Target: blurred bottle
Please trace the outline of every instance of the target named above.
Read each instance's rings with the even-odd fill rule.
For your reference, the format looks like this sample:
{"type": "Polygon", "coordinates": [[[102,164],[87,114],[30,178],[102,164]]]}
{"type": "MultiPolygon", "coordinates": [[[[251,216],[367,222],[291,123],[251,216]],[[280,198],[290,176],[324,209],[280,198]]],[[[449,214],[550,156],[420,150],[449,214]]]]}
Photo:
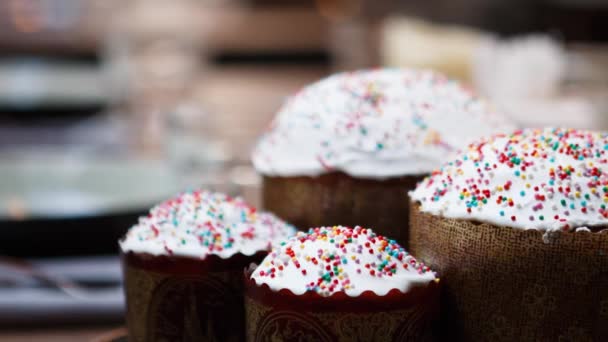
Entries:
{"type": "Polygon", "coordinates": [[[378,60],[376,45],[375,40],[377,37],[377,18],[369,17],[363,7],[363,0],[316,0],[315,2],[318,13],[328,20],[329,25],[328,40],[328,49],[332,57],[333,64],[332,68],[334,72],[365,68],[377,66],[378,60]]]}
{"type": "Polygon", "coordinates": [[[183,189],[202,187],[211,190],[220,191],[232,195],[238,194],[231,181],[228,169],[230,165],[231,157],[226,141],[218,133],[215,127],[213,118],[203,108],[201,104],[194,102],[184,102],[171,110],[168,114],[168,128],[165,149],[166,157],[179,178],[179,186],[183,189]]]}
{"type": "Polygon", "coordinates": [[[132,0],[130,1],[115,1],[113,15],[108,18],[105,53],[107,69],[114,101],[120,112],[126,112],[132,125],[133,141],[138,149],[148,154],[158,154],[162,152],[162,147],[167,134],[167,116],[178,104],[188,97],[202,71],[202,46],[199,26],[200,2],[195,0],[132,0]]]}

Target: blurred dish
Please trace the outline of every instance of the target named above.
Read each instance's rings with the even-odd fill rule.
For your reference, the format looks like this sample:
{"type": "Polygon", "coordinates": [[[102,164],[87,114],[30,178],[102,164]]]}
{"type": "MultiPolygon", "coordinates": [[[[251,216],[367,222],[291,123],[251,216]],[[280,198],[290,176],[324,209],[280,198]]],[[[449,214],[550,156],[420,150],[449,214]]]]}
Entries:
{"type": "Polygon", "coordinates": [[[67,156],[47,156],[34,154],[24,157],[1,159],[0,166],[0,216],[2,220],[78,217],[130,211],[146,208],[176,191],[177,185],[170,168],[159,161],[123,159],[76,158],[67,156]]]}
{"type": "Polygon", "coordinates": [[[150,206],[179,191],[179,186],[169,166],[157,161],[120,158],[95,158],[56,154],[26,153],[25,155],[0,157],[0,254],[22,256],[68,255],[96,253],[113,253],[116,249],[116,241],[128,227],[136,222],[139,215],[145,214],[150,206]]]}
{"type": "Polygon", "coordinates": [[[20,111],[59,108],[63,109],[86,108],[101,108],[110,101],[110,95],[106,86],[102,68],[94,62],[82,62],[59,58],[29,57],[25,56],[20,58],[0,58],[0,108],[20,111]]]}

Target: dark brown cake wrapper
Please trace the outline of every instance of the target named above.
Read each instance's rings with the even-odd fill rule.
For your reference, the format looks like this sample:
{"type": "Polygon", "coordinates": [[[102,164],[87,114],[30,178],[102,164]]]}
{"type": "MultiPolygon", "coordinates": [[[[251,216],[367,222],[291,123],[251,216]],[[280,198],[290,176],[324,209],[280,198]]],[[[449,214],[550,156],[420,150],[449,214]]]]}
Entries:
{"type": "Polygon", "coordinates": [[[381,297],[368,290],[357,297],[351,297],[342,292],[325,298],[312,291],[297,295],[286,289],[275,292],[265,284],[258,285],[250,277],[250,273],[245,274],[245,298],[247,333],[247,342],[276,341],[318,341],[322,342],[335,341],[343,342],[352,341],[433,341],[434,327],[439,309],[439,284],[435,281],[424,287],[416,287],[405,293],[395,289],[381,297]]]}
{"type": "Polygon", "coordinates": [[[422,180],[424,176],[406,176],[381,180],[371,179],[355,178],[340,172],[333,172],[314,177],[280,177],[264,176],[263,183],[263,207],[299,228],[305,230],[311,227],[341,225],[353,227],[357,225],[371,228],[377,233],[394,239],[407,249],[407,235],[409,205],[407,198],[407,191],[414,189],[417,183],[422,180]]]}
{"type": "Polygon", "coordinates": [[[596,232],[554,232],[547,242],[543,242],[543,232],[502,227],[463,220],[448,219],[420,212],[418,205],[411,205],[410,252],[440,274],[442,281],[441,305],[442,309],[442,330],[448,340],[475,341],[608,341],[608,231],[596,232]]]}
{"type": "Polygon", "coordinates": [[[243,269],[253,262],[260,262],[267,253],[261,252],[248,256],[237,254],[225,260],[215,255],[208,256],[203,260],[185,257],[171,256],[154,256],[149,254],[128,252],[121,254],[127,308],[126,317],[130,341],[243,341],[245,337],[243,291],[243,269]]]}

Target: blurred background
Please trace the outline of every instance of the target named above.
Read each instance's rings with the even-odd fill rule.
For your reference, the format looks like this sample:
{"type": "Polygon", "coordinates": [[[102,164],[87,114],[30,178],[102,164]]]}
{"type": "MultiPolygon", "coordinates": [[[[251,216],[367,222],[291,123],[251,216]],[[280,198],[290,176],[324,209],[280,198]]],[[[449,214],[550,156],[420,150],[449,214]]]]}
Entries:
{"type": "Polygon", "coordinates": [[[249,150],[286,97],[306,84],[337,71],[380,66],[433,68],[465,83],[489,99],[521,126],[565,126],[602,130],[608,126],[608,0],[109,0],[3,0],[0,4],[0,341],[85,341],[124,323],[116,240],[153,204],[183,189],[201,186],[243,196],[256,205],[259,179],[249,164],[249,150]]]}

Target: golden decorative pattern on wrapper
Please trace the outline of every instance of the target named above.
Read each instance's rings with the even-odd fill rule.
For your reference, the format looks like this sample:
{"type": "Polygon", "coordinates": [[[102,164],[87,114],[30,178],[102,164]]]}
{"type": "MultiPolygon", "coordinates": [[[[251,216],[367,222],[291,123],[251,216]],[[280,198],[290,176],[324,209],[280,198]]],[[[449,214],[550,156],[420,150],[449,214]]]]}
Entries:
{"type": "Polygon", "coordinates": [[[360,313],[296,311],[285,309],[279,309],[267,306],[256,300],[246,296],[245,303],[248,342],[285,341],[303,342],[308,341],[330,342],[373,341],[433,341],[432,332],[428,309],[423,306],[425,304],[399,310],[360,313]]]}
{"type": "Polygon", "coordinates": [[[140,269],[129,265],[124,265],[125,287],[127,302],[127,317],[129,333],[129,341],[173,341],[177,340],[237,342],[243,340],[242,331],[239,325],[244,325],[243,318],[238,313],[243,311],[242,296],[242,271],[211,272],[198,276],[179,276],[140,269]],[[228,319],[236,326],[232,329],[226,329],[228,319]]]}
{"type": "Polygon", "coordinates": [[[605,312],[608,299],[608,231],[597,232],[557,232],[548,244],[543,241],[543,231],[515,229],[471,222],[465,220],[447,219],[420,212],[417,205],[412,205],[410,215],[410,252],[438,272],[442,279],[442,329],[451,340],[484,341],[603,341],[608,340],[608,317],[605,312]]]}
{"type": "Polygon", "coordinates": [[[304,230],[310,227],[329,226],[336,225],[373,227],[376,233],[393,238],[399,242],[403,247],[407,248],[408,202],[403,200],[408,189],[413,189],[423,176],[408,176],[379,180],[353,178],[343,173],[334,172],[314,177],[277,177],[265,176],[263,182],[263,208],[274,213],[279,217],[299,228],[304,230]]]}

